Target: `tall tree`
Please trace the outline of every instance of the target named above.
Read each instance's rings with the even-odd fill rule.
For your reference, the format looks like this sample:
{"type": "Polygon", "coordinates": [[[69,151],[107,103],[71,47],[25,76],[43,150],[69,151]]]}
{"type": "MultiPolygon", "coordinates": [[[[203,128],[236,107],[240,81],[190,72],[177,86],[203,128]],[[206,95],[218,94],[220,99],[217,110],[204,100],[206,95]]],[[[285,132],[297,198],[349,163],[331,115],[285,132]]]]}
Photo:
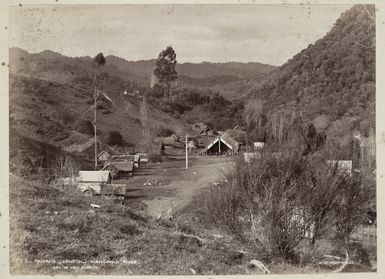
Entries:
{"type": "Polygon", "coordinates": [[[253,129],[260,129],[263,123],[262,124],[263,118],[263,101],[259,99],[253,99],[246,103],[244,108],[243,117],[246,124],[246,144],[248,147],[251,143],[250,142],[250,135],[253,129]]]}
{"type": "Polygon", "coordinates": [[[152,81],[152,86],[153,88],[153,83],[157,83],[163,87],[165,91],[167,98],[169,98],[171,94],[172,87],[176,84],[177,77],[177,73],[175,68],[177,62],[176,58],[176,54],[172,46],[168,46],[166,49],[161,51],[156,62],[156,66],[153,73],[157,81],[152,81]]]}

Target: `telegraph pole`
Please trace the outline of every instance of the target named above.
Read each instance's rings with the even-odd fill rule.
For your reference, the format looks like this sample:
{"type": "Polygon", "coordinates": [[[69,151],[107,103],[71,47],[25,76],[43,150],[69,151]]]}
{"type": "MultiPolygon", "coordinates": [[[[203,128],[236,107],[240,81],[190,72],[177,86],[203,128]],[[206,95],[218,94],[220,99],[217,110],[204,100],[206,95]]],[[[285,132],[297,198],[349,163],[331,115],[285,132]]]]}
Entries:
{"type": "Polygon", "coordinates": [[[95,162],[94,169],[97,169],[97,137],[96,116],[96,109],[97,97],[96,80],[96,67],[95,65],[94,82],[94,104],[93,108],[94,114],[94,123],[93,121],[94,129],[94,133],[95,143],[94,150],[95,162]]]}
{"type": "Polygon", "coordinates": [[[96,72],[97,74],[97,67],[101,66],[105,64],[105,59],[103,55],[103,53],[100,53],[94,58],[93,62],[94,66],[94,79],[93,83],[94,89],[94,108],[93,106],[94,112],[94,123],[93,121],[94,127],[95,147],[95,170],[97,167],[97,138],[96,119],[96,108],[97,110],[96,104],[98,96],[97,86],[96,81],[97,77],[96,72]]]}
{"type": "Polygon", "coordinates": [[[188,169],[188,152],[187,139],[188,137],[186,132],[185,143],[185,155],[186,153],[185,158],[186,162],[185,160],[186,165],[185,168],[188,169]]]}

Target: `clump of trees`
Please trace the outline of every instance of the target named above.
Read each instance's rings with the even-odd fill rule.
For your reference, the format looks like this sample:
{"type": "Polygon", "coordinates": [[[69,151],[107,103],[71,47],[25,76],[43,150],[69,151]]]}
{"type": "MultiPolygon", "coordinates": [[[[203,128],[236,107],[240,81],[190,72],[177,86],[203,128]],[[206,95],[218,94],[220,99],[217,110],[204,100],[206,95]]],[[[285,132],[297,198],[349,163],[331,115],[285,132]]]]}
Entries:
{"type": "Polygon", "coordinates": [[[175,90],[175,94],[179,97],[165,101],[159,101],[159,99],[154,99],[151,101],[164,111],[179,117],[193,110],[201,111],[201,114],[192,116],[195,119],[191,122],[197,121],[204,122],[211,118],[212,128],[218,130],[223,130],[230,129],[237,125],[241,125],[243,121],[242,122],[243,101],[239,100],[233,101],[228,100],[217,92],[214,92],[210,90],[200,90],[188,88],[179,88],[175,90]]]}
{"type": "Polygon", "coordinates": [[[174,132],[173,130],[165,127],[157,127],[156,130],[156,136],[161,137],[168,137],[175,133],[174,132]]]}
{"type": "Polygon", "coordinates": [[[107,137],[107,144],[111,145],[122,146],[123,146],[124,143],[122,135],[117,131],[109,131],[107,137]]]}

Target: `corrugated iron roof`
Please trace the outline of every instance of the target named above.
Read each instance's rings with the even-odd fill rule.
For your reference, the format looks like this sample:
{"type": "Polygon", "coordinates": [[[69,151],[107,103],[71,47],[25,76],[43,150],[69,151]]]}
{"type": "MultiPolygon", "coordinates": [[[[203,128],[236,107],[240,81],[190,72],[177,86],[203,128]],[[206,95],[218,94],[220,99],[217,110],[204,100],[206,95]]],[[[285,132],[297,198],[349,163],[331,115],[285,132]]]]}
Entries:
{"type": "Polygon", "coordinates": [[[108,171],[79,171],[79,175],[78,180],[80,182],[108,182],[111,177],[110,172],[108,171]]]}
{"type": "Polygon", "coordinates": [[[126,155],[115,155],[110,157],[110,161],[114,161],[118,160],[119,161],[123,160],[128,161],[134,161],[135,157],[135,155],[128,155],[124,154],[126,155]]]}
{"type": "Polygon", "coordinates": [[[115,160],[111,162],[110,161],[110,165],[117,169],[118,171],[131,172],[133,171],[134,167],[134,161],[122,160],[115,160]]]}

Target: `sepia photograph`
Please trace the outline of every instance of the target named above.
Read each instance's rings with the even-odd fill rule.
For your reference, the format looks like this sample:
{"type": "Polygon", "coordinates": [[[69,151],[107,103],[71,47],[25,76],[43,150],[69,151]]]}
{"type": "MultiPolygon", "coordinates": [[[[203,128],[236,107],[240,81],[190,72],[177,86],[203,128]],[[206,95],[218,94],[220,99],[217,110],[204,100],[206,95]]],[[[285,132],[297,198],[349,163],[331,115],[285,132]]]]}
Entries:
{"type": "Polygon", "coordinates": [[[18,3],[8,5],[9,62],[8,67],[9,107],[9,275],[224,275],[377,273],[376,46],[376,4],[249,3],[215,4],[206,3],[190,4],[81,4],[56,1],[38,4],[18,3]]]}

